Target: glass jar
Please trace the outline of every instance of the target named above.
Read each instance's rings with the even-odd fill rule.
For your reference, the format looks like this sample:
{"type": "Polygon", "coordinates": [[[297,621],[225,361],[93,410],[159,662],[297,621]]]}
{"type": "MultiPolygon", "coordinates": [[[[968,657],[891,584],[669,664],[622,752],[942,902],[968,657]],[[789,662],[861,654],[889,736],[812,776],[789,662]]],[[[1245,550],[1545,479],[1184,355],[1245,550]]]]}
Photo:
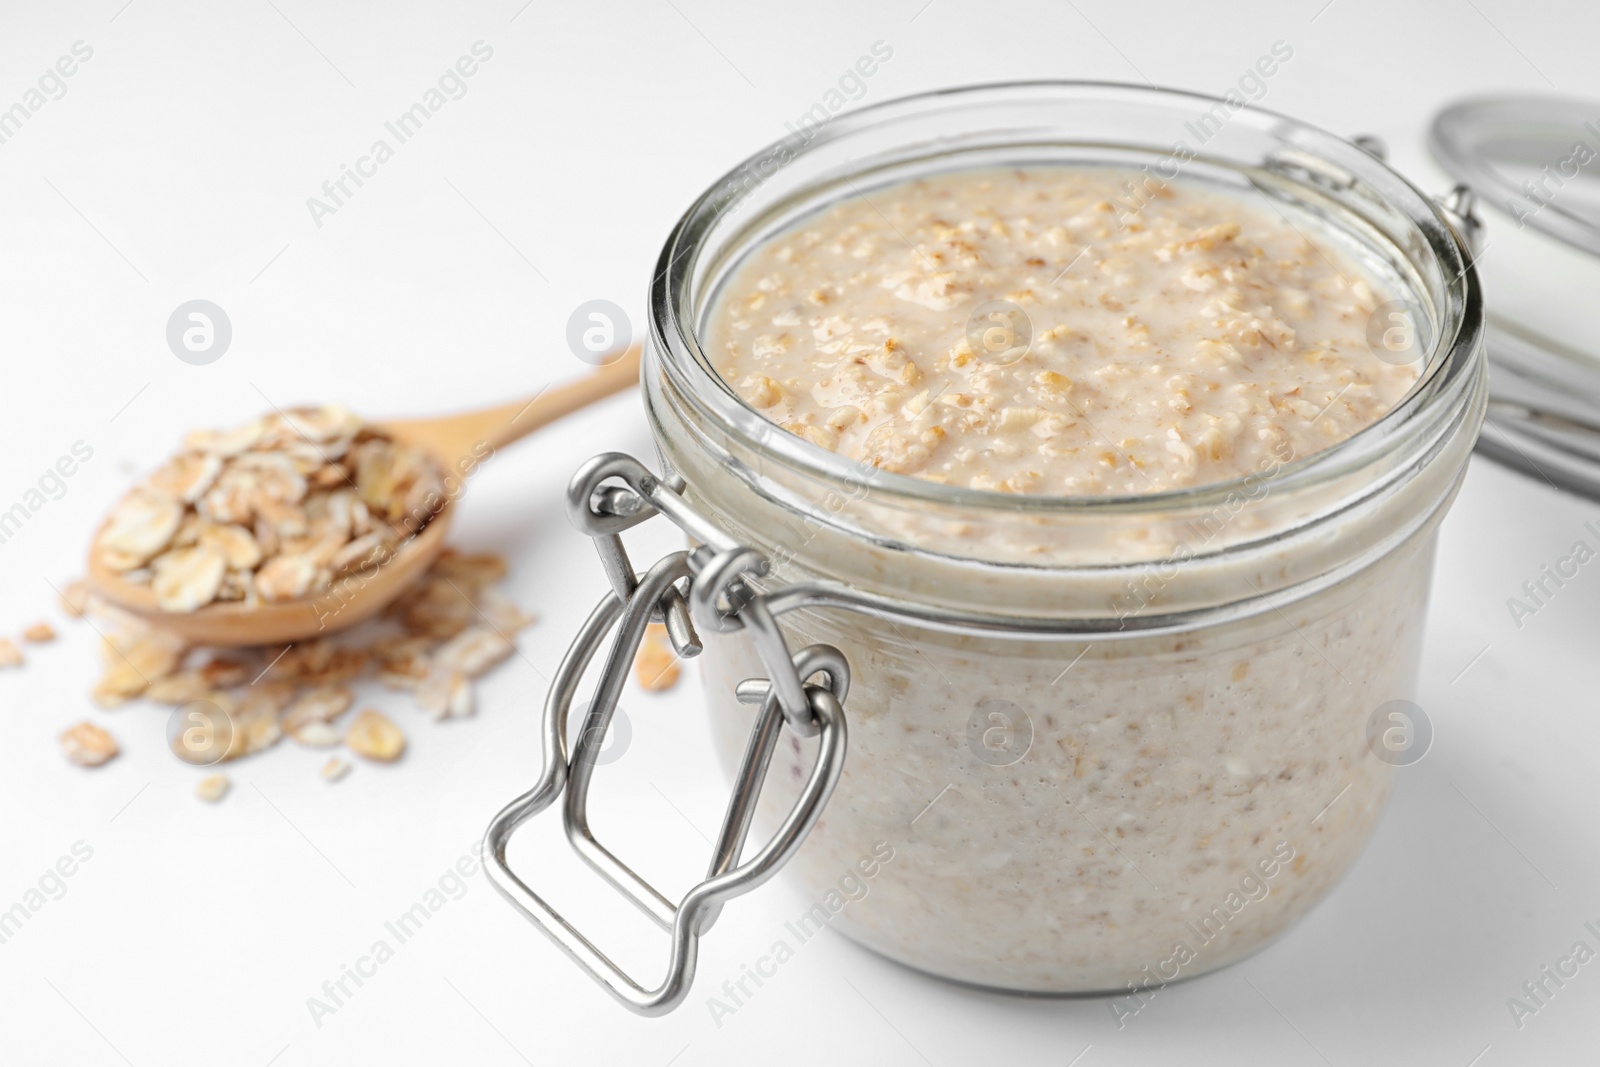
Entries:
{"type": "MultiPolygon", "coordinates": [[[[1303,914],[1349,868],[1373,830],[1396,768],[1369,748],[1368,723],[1381,706],[1413,697],[1436,529],[1461,479],[1485,405],[1479,293],[1463,247],[1441,209],[1363,149],[1283,117],[1177,92],[1107,85],[1027,84],[945,92],[891,103],[828,123],[804,146],[783,142],[740,167],[691,208],[665,246],[653,288],[645,395],[664,464],[684,477],[686,498],[740,541],[772,559],[771,587],[825,578],[905,607],[897,619],[819,607],[783,617],[792,648],[822,641],[844,650],[852,667],[849,752],[837,791],[793,864],[820,905],[811,918],[916,968],[969,983],[1036,992],[1125,991],[1129,982],[1199,974],[1257,949],[1303,914]],[[1163,181],[1199,181],[1261,195],[1298,226],[1314,229],[1403,292],[1428,360],[1416,388],[1392,414],[1338,446],[1238,482],[1129,498],[1024,496],[958,488],[864,468],[776,428],[722,383],[696,339],[719,286],[746,251],[831,202],[934,171],[1022,164],[1116,165],[1163,181]],[[934,607],[949,621],[918,619],[934,607]]],[[[734,697],[737,682],[765,673],[749,634],[707,635],[703,663],[709,711],[730,767],[748,735],[752,710],[734,697]]],[[[790,805],[815,741],[780,746],[761,804],[767,820],[790,805]]]]}
{"type": "MultiPolygon", "coordinates": [[[[644,377],[647,412],[677,503],[663,509],[708,549],[740,544],[768,563],[744,576],[746,598],[762,602],[763,625],[700,627],[707,703],[720,749],[731,768],[747,752],[727,825],[767,835],[816,903],[788,929],[800,941],[825,925],[910,966],[957,981],[1033,993],[1119,993],[1209,971],[1262,947],[1326,893],[1368,841],[1400,760],[1383,742],[1413,693],[1437,527],[1459,486],[1486,404],[1480,290],[1456,218],[1362,148],[1280,115],[1191,94],[1142,87],[1058,82],[968,88],[887,102],[809,129],[744,162],[693,204],[665,244],[652,285],[644,377]],[[1232,482],[1138,496],[1049,497],[960,488],[863,467],[774,427],[718,377],[698,339],[721,284],[749,250],[835,201],[934,172],[1025,165],[1117,166],[1154,183],[1197,182],[1263,198],[1293,224],[1342,249],[1400,296],[1422,363],[1418,384],[1388,416],[1332,448],[1282,461],[1232,482]],[[748,793],[752,724],[774,704],[773,624],[791,647],[830,645],[848,659],[848,752],[827,807],[813,811],[819,774],[843,747],[843,730],[795,729],[771,744],[758,804],[748,793]]],[[[674,928],[674,967],[708,923],[694,910],[674,928]]],[[[621,992],[638,1010],[659,1010],[683,990],[621,992]]],[[[726,827],[717,862],[686,903],[729,870],[726,827]]],[[[570,501],[584,525],[593,478],[570,501]]]]}

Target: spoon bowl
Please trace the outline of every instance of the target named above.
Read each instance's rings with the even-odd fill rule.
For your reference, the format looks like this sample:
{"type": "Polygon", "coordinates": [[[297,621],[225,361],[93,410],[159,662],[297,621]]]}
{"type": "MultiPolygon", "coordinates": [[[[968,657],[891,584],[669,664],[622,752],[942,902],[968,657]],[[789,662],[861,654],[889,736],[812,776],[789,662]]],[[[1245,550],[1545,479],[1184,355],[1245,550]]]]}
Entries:
{"type": "MultiPolygon", "coordinates": [[[[449,499],[419,531],[403,541],[385,562],[334,582],[334,588],[298,599],[279,602],[213,602],[189,613],[162,610],[152,586],[131,582],[107,565],[91,546],[86,579],[94,592],[117,607],[182,638],[186,643],[228,647],[285,644],[333,634],[374,616],[415,584],[442,554],[455,505],[449,499]]],[[[445,474],[462,477],[496,450],[556,420],[637,383],[641,353],[637,345],[582,379],[540,392],[533,397],[497,407],[438,418],[379,423],[376,428],[401,442],[425,448],[445,474]]]]}
{"type": "Polygon", "coordinates": [[[249,605],[239,602],[217,601],[186,614],[162,609],[151,586],[127,581],[91,551],[87,577],[91,589],[119,608],[180,637],[187,644],[227,647],[284,644],[335,633],[372,617],[396,599],[432,566],[444,549],[452,507],[448,503],[414,536],[400,544],[388,561],[370,572],[336,580],[334,587],[314,597],[249,605]]]}

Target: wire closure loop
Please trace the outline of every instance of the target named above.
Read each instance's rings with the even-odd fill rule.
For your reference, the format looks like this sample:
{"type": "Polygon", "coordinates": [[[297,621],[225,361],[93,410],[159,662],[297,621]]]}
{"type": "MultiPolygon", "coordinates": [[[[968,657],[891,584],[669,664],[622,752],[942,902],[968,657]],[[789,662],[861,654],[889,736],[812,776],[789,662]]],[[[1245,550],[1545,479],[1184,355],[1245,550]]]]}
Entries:
{"type": "Polygon", "coordinates": [[[830,645],[811,645],[791,655],[766,596],[748,582],[768,569],[764,555],[740,544],[682,500],[680,480],[661,480],[629,455],[608,452],[585,463],[569,485],[567,503],[573,524],[594,539],[611,588],[590,614],[554,676],[544,707],[542,766],[537,784],[494,816],[485,835],[486,868],[498,891],[623,1005],[642,1015],[662,1015],[682,1003],[694,978],[699,936],[711,929],[724,903],[765,883],[792,857],[819,817],[841,773],[848,738],[843,705],[851,675],[844,654],[830,645]],[[587,796],[602,745],[645,628],[652,621],[663,621],[677,653],[688,658],[701,652],[698,630],[728,634],[748,628],[770,678],[741,682],[737,698],[759,706],[705,878],[674,904],[601,844],[588,825],[587,796]],[[655,989],[646,989],[617,966],[511,870],[505,852],[516,829],[564,795],[563,819],[568,841],[585,862],[671,936],[667,975],[655,989]],[[771,839],[748,860],[741,861],[763,783],[784,725],[800,736],[819,737],[817,758],[794,804],[771,839]],[[657,513],[666,516],[698,546],[668,555],[640,575],[634,571],[619,535],[657,513]],[[614,629],[613,637],[575,746],[568,752],[568,719],[583,676],[614,629]]]}

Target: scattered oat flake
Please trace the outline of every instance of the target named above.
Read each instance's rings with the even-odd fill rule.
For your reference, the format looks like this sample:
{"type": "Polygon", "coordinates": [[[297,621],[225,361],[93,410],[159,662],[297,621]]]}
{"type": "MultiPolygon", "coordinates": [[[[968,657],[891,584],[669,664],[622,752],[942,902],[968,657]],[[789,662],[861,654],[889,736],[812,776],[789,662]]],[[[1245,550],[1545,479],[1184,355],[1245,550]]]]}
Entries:
{"type": "Polygon", "coordinates": [[[488,626],[471,626],[442,645],[435,655],[436,663],[472,678],[480,676],[490,668],[510,656],[515,649],[511,642],[488,626]]]}
{"type": "Polygon", "coordinates": [[[211,803],[217,803],[227,794],[232,784],[226,775],[217,774],[201,779],[198,783],[196,789],[196,795],[201,799],[211,803]]]}
{"type": "Polygon", "coordinates": [[[473,695],[469,680],[463,673],[441,664],[436,667],[416,690],[415,699],[418,706],[440,720],[470,716],[475,710],[473,695]]]}
{"type": "Polygon", "coordinates": [[[282,726],[293,735],[297,735],[302,728],[312,724],[328,724],[348,709],[354,701],[354,694],[344,685],[333,684],[312,687],[302,692],[284,711],[282,726]]]}
{"type": "Polygon", "coordinates": [[[381,566],[388,546],[382,534],[375,532],[356,538],[333,553],[327,563],[333,571],[340,572],[359,567],[381,566]]]}
{"type": "Polygon", "coordinates": [[[211,688],[227,688],[242,685],[252,680],[254,672],[251,665],[243,661],[222,656],[215,656],[198,669],[198,673],[202,680],[211,688]]]}
{"type": "Polygon", "coordinates": [[[196,501],[210,489],[224,468],[222,458],[214,454],[187,452],[172,457],[167,463],[148,478],[147,483],[151,488],[173,498],[189,503],[196,501]]]}
{"type": "Polygon", "coordinates": [[[269,601],[286,601],[306,596],[316,578],[317,568],[315,563],[308,555],[287,554],[277,556],[262,566],[255,578],[255,585],[262,598],[269,601]]]}
{"type": "Polygon", "coordinates": [[[668,639],[665,625],[652,622],[647,628],[635,658],[635,677],[641,687],[648,691],[662,691],[672,688],[680,677],[680,667],[678,658],[668,639]]]}
{"type": "Polygon", "coordinates": [[[191,547],[174,549],[158,557],[153,563],[154,575],[152,585],[162,610],[175,613],[187,613],[211,603],[216,597],[227,571],[227,561],[223,553],[205,544],[191,547]]]}
{"type": "Polygon", "coordinates": [[[203,698],[215,688],[208,684],[199,671],[185,670],[151,682],[142,695],[145,699],[158,704],[174,706],[203,698]]]}
{"type": "Polygon", "coordinates": [[[0,638],[0,668],[19,667],[25,663],[23,654],[13,641],[6,638],[0,638]]]}
{"type": "Polygon", "coordinates": [[[371,652],[378,665],[378,681],[387,688],[401,690],[416,690],[430,673],[433,642],[425,637],[401,636],[381,639],[371,647],[371,652]]]}
{"type": "Polygon", "coordinates": [[[275,715],[285,710],[293,702],[300,690],[294,683],[280,680],[263,680],[244,688],[239,694],[238,703],[241,708],[251,713],[258,708],[275,715]]]}
{"type": "Polygon", "coordinates": [[[301,725],[289,731],[291,737],[298,743],[307,747],[320,748],[329,748],[337,746],[341,740],[339,731],[327,722],[313,721],[301,725]]]}
{"type": "Polygon", "coordinates": [[[368,759],[384,762],[392,762],[400,757],[406,746],[406,738],[397,726],[387,717],[377,710],[369,708],[361,711],[351,723],[346,733],[345,743],[351,750],[368,759]]]}
{"type": "Polygon", "coordinates": [[[114,738],[102,728],[86,720],[74,725],[61,734],[59,739],[62,750],[69,761],[84,767],[100,766],[116,756],[120,750],[114,738]]]}
{"type": "Polygon", "coordinates": [[[83,579],[71,581],[61,592],[59,598],[61,610],[71,618],[80,618],[84,614],[92,594],[88,585],[83,579]]]}
{"type": "Polygon", "coordinates": [[[444,640],[454,636],[478,619],[477,609],[469,598],[467,587],[440,577],[429,577],[395,603],[395,611],[406,630],[414,635],[444,640]]]}
{"type": "Polygon", "coordinates": [[[47,643],[55,640],[57,636],[55,629],[47,622],[41,621],[26,628],[22,634],[23,638],[30,643],[47,643]]]}
{"type": "Polygon", "coordinates": [[[492,590],[485,590],[479,597],[478,606],[482,614],[484,622],[498,633],[509,637],[537,621],[537,616],[523,611],[519,606],[503,595],[492,590]]]}
{"type": "Polygon", "coordinates": [[[247,756],[276,744],[284,735],[278,719],[277,709],[269,699],[251,700],[251,694],[248,690],[236,710],[229,713],[231,732],[228,748],[221,759],[231,760],[247,756]]]}
{"type": "Polygon", "coordinates": [[[505,559],[497,555],[485,554],[472,555],[460,553],[452,549],[446,549],[433,567],[433,573],[457,584],[470,591],[479,591],[503,579],[509,570],[505,559]]]}
{"type": "Polygon", "coordinates": [[[180,503],[159,492],[140,488],[129,493],[114,509],[96,543],[96,549],[108,566],[117,571],[130,571],[141,566],[168,546],[182,521],[185,510],[180,503]]]}
{"type": "Polygon", "coordinates": [[[426,657],[418,657],[410,661],[386,664],[379,668],[377,679],[385,688],[402,691],[415,691],[420,687],[429,674],[430,666],[426,657]]]}
{"type": "Polygon", "coordinates": [[[338,781],[348,774],[353,766],[349,761],[338,756],[332,756],[322,768],[320,772],[321,777],[330,782],[338,781]]]}
{"type": "Polygon", "coordinates": [[[240,525],[204,523],[198,532],[199,542],[222,554],[229,568],[249,570],[257,566],[262,560],[261,548],[249,531],[240,525]]]}
{"type": "Polygon", "coordinates": [[[318,685],[352,681],[361,674],[369,658],[367,649],[336,645],[324,638],[289,647],[281,656],[274,653],[268,657],[272,664],[269,676],[276,679],[318,685]]]}
{"type": "Polygon", "coordinates": [[[182,657],[183,647],[181,640],[166,632],[142,627],[107,634],[102,644],[101,659],[106,671],[91,694],[102,707],[115,707],[141,694],[156,680],[167,676],[177,670],[182,657]]]}

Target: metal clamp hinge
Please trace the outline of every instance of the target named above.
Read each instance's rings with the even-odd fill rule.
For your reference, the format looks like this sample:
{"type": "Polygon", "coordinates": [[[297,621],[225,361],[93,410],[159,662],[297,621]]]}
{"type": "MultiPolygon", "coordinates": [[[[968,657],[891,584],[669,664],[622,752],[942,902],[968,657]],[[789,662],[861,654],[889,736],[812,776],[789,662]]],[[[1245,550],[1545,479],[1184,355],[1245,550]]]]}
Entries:
{"type": "Polygon", "coordinates": [[[710,929],[725,902],[767,881],[792,857],[819,817],[838,780],[844,760],[847,735],[843,705],[849,686],[849,665],[839,649],[818,643],[791,654],[768,599],[748,581],[765,573],[768,561],[760,552],[742,545],[683,501],[680,483],[663,481],[630,456],[612,453],[595,457],[580,469],[569,486],[568,507],[573,523],[594,539],[612,588],[591,613],[555,674],[544,708],[542,769],[536,785],[496,815],[485,834],[486,869],[500,892],[623,1005],[643,1015],[665,1014],[684,1000],[694,976],[699,936],[710,929]],[[697,630],[727,634],[748,629],[770,677],[740,683],[738,699],[759,706],[705,878],[674,904],[599,843],[588,824],[586,802],[596,761],[638,646],[650,621],[662,621],[679,656],[692,657],[702,650],[697,630]],[[672,937],[666,978],[652,990],[633,980],[510,869],[505,852],[516,829],[564,795],[563,818],[568,840],[584,861],[672,937]],[[786,725],[798,735],[819,737],[816,760],[795,802],[771,839],[753,857],[740,863],[756,806],[781,730],[786,725]],[[619,534],[656,514],[665,515],[698,547],[665,556],[641,576],[633,571],[619,534]],[[582,677],[612,630],[616,630],[575,747],[567,751],[567,720],[582,677]]]}

